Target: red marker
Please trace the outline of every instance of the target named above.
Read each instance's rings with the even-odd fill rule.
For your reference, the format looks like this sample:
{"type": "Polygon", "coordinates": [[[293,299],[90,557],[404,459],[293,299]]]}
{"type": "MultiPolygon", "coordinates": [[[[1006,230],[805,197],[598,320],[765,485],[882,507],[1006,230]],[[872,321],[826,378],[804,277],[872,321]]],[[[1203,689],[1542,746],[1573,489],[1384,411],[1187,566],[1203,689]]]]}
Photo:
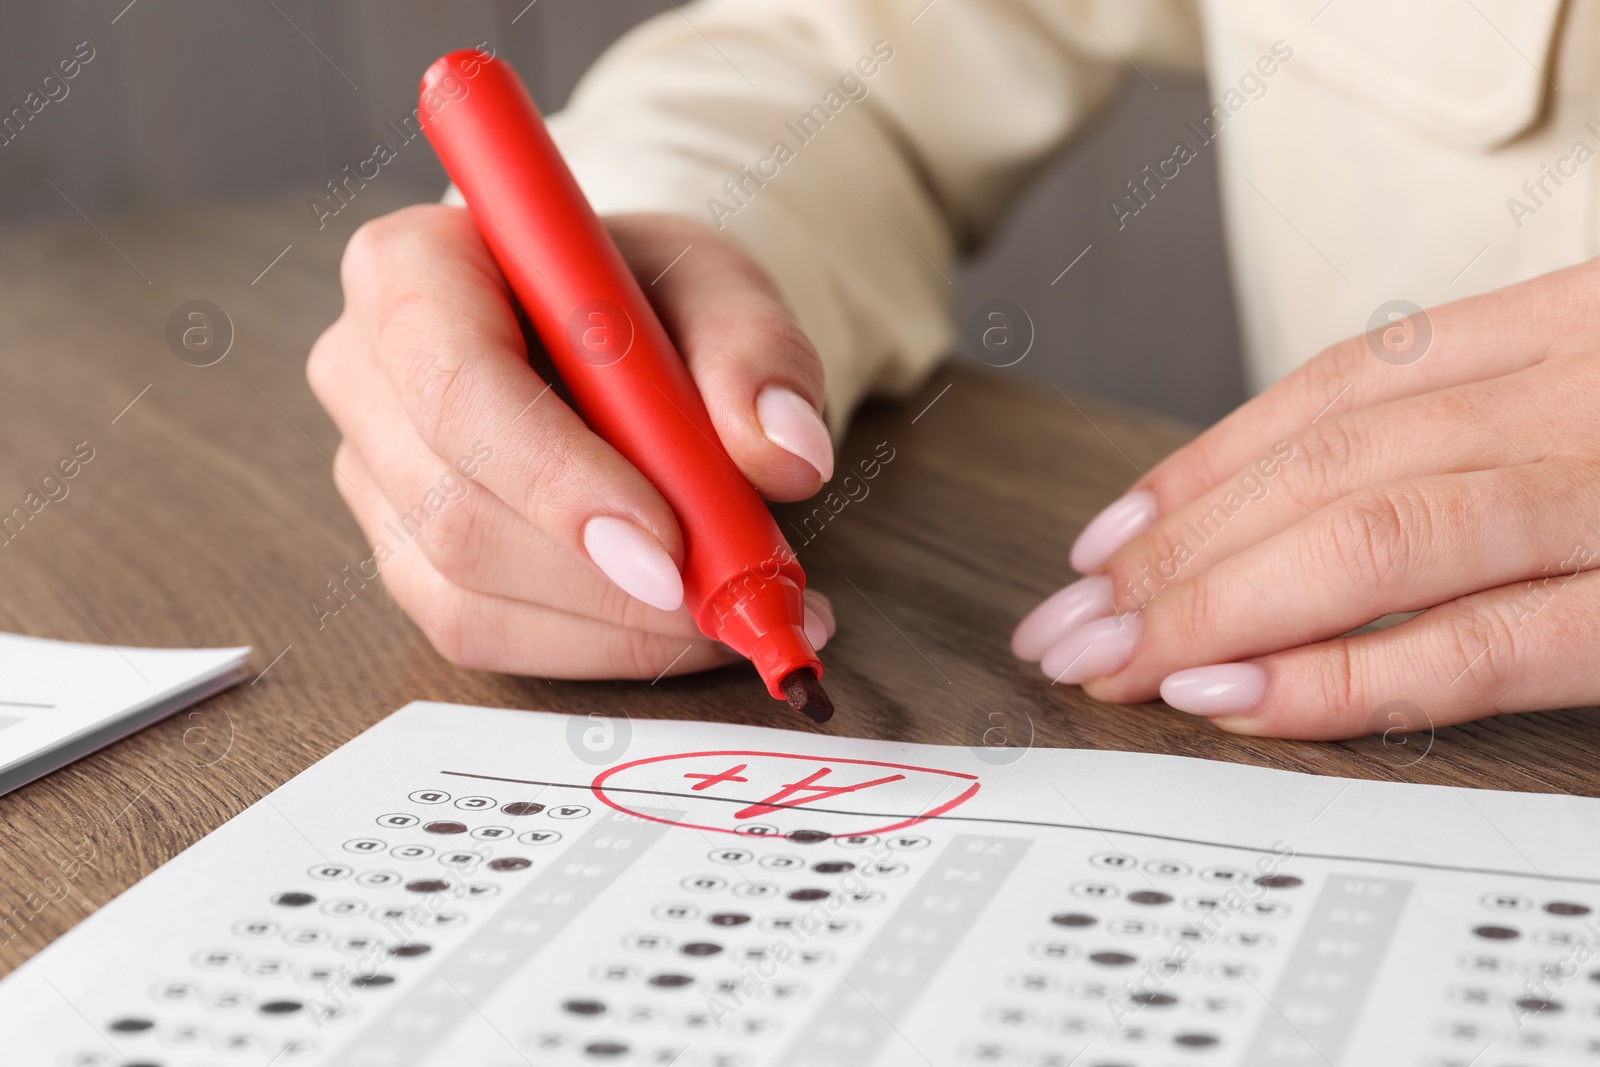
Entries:
{"type": "Polygon", "coordinates": [[[420,84],[422,126],[447,172],[466,200],[481,234],[542,341],[589,427],[645,475],[673,508],[686,543],[682,576],[686,602],[702,632],[751,659],[770,692],[817,722],[828,721],[833,708],[819,681],[824,670],[804,631],[804,572],[759,495],[723,449],[693,380],[630,270],[568,170],[525,86],[508,64],[471,49],[448,54],[430,65],[420,84]]]}

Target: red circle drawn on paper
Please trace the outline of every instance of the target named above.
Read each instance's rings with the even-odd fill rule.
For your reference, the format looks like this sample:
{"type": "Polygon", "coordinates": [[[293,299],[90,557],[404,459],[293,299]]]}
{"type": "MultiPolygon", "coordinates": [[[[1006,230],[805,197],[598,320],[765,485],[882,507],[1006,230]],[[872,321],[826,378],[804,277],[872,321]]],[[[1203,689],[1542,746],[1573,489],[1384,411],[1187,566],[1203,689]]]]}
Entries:
{"type": "MultiPolygon", "coordinates": [[[[981,784],[974,774],[872,760],[833,758],[762,751],[714,750],[642,758],[608,768],[595,777],[591,783],[591,790],[600,802],[623,814],[671,826],[707,831],[738,834],[737,828],[709,826],[666,819],[636,811],[612,800],[605,792],[605,783],[612,775],[643,765],[706,757],[762,757],[818,764],[835,764],[883,768],[969,781],[970,786],[948,802],[921,814],[875,829],[853,830],[851,835],[865,836],[893,832],[945,814],[963,803],[977,793],[981,784]]],[[[787,811],[805,812],[805,804],[779,805],[787,811]]],[[[676,799],[670,793],[666,799],[676,799]]]]}

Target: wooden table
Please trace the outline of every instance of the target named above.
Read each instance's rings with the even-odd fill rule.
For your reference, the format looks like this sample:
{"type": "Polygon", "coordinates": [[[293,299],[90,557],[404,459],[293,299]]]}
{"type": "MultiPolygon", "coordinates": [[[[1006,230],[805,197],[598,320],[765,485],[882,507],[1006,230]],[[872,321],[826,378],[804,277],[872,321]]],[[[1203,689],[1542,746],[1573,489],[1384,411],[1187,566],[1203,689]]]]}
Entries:
{"type": "MultiPolygon", "coordinates": [[[[52,504],[0,553],[0,629],[63,639],[153,646],[254,645],[255,680],[0,799],[0,915],[23,914],[22,932],[0,946],[0,974],[9,970],[173,855],[404,703],[414,699],[811,728],[767,699],[748,667],[647,683],[564,683],[459,670],[443,661],[375,583],[321,627],[311,604],[367,547],[334,488],[329,462],[338,438],[302,378],[307,347],[338,310],[337,258],[356,220],[396,205],[373,194],[319,233],[300,200],[91,224],[79,219],[8,235],[0,245],[0,498],[7,508],[80,440],[96,450],[62,502],[52,504]],[[232,351],[218,364],[200,369],[175,359],[164,337],[169,313],[193,297],[221,304],[236,326],[232,351]],[[63,897],[35,908],[44,878],[85,841],[95,852],[63,897]]],[[[946,367],[910,403],[865,411],[838,455],[842,472],[886,442],[895,454],[862,499],[847,506],[799,553],[812,581],[834,599],[840,632],[827,651],[828,687],[841,712],[828,730],[866,737],[966,745],[994,742],[1167,752],[1329,774],[1600,795],[1600,728],[1586,711],[1503,717],[1388,746],[1379,738],[1336,744],[1237,739],[1160,706],[1106,707],[1011,657],[1007,638],[1019,615],[1069,577],[1065,552],[1083,523],[1149,464],[1185,439],[1189,430],[970,369],[946,367]]],[[[782,509],[798,525],[807,507],[782,509]]]]}

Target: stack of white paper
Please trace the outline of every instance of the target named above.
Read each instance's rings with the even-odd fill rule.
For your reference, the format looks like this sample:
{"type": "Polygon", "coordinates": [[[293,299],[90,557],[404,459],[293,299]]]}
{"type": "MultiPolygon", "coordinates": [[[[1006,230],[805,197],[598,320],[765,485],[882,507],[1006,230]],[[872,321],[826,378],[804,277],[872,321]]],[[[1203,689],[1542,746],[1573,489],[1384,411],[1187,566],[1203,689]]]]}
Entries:
{"type": "Polygon", "coordinates": [[[250,647],[207,649],[151,649],[83,644],[0,633],[0,794],[7,792],[237,683],[245,674],[250,647]]]}

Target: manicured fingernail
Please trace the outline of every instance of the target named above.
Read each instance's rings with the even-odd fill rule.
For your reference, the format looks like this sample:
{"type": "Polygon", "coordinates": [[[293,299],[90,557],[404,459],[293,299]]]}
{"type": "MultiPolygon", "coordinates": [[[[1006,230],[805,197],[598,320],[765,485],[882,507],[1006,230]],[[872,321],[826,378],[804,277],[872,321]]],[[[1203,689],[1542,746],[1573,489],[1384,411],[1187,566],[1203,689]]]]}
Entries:
{"type": "Polygon", "coordinates": [[[820,651],[826,646],[829,636],[826,624],[817,612],[808,606],[804,612],[804,629],[806,636],[814,651],[820,651]]]}
{"type": "Polygon", "coordinates": [[[1267,677],[1264,669],[1253,663],[1230,663],[1183,670],[1170,675],[1160,685],[1160,695],[1164,701],[1177,710],[1208,717],[1238,715],[1252,710],[1262,702],[1266,693],[1267,677]]]}
{"type": "Polygon", "coordinates": [[[592,561],[622,590],[640,601],[665,611],[677,610],[683,603],[682,578],[672,558],[654,537],[633,523],[614,516],[599,516],[589,520],[583,531],[584,546],[592,561]]]}
{"type": "Polygon", "coordinates": [[[1072,630],[1045,653],[1041,664],[1044,674],[1058,684],[1076,684],[1118,673],[1132,660],[1141,635],[1142,623],[1136,612],[1090,621],[1072,630]]]}
{"type": "Polygon", "coordinates": [[[793,390],[780,386],[769,386],[758,394],[756,401],[756,413],[765,436],[780,447],[803,460],[815,468],[824,482],[831,478],[834,468],[834,457],[831,439],[825,424],[810,403],[793,390]]]}
{"type": "Polygon", "coordinates": [[[836,623],[831,604],[827,597],[819,592],[809,589],[804,592],[805,608],[804,615],[805,619],[804,626],[805,632],[814,650],[820,651],[836,631],[836,623]]]}
{"type": "Polygon", "coordinates": [[[1051,646],[1076,627],[1084,623],[1111,615],[1113,611],[1113,593],[1110,579],[1103,576],[1090,576],[1076,581],[1057,591],[1038,605],[1018,624],[1012,636],[1011,647],[1016,657],[1031,662],[1038,662],[1051,646]]]}
{"type": "Polygon", "coordinates": [[[1089,571],[1098,566],[1129,541],[1149,528],[1157,518],[1157,504],[1153,493],[1141,490],[1127,494],[1107,507],[1092,519],[1080,534],[1070,550],[1069,559],[1073,568],[1081,573],[1089,571]]]}

